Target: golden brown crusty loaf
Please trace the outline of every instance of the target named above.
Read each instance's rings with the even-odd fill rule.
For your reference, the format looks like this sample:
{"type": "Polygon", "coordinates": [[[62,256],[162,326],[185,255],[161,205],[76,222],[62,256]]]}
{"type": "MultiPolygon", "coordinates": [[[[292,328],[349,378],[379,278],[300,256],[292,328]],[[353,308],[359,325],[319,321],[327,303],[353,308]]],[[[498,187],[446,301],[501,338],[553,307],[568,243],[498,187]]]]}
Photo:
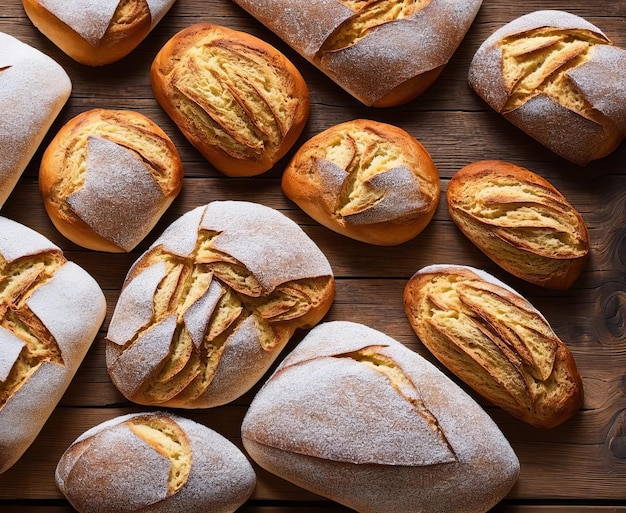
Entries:
{"type": "Polygon", "coordinates": [[[481,395],[519,419],[535,427],[545,429],[559,425],[574,415],[582,404],[583,386],[573,357],[567,346],[557,336],[541,313],[515,291],[484,271],[465,266],[451,265],[432,265],[419,270],[407,283],[404,294],[405,311],[411,325],[423,343],[444,365],[481,395]]]}
{"type": "Polygon", "coordinates": [[[468,165],[456,173],[449,182],[447,190],[447,201],[450,215],[461,231],[489,257],[504,269],[515,276],[534,284],[552,289],[568,289],[579,276],[586,263],[590,249],[588,232],[582,217],[550,183],[538,175],[524,168],[503,161],[480,161],[468,165]]]}
{"type": "Polygon", "coordinates": [[[460,44],[481,6],[482,0],[317,0],[234,0],[242,7],[348,92],[367,106],[388,107],[403,104],[417,97],[435,81],[460,44]]]}
{"type": "Polygon", "coordinates": [[[283,361],[254,398],[242,424],[242,441],[250,456],[263,468],[297,485],[345,505],[361,513],[400,512],[448,513],[452,512],[483,513],[504,498],[516,481],[519,471],[519,462],[513,450],[494,422],[474,400],[429,362],[394,339],[364,325],[335,320],[315,327],[283,361]]]}
{"type": "Polygon", "coordinates": [[[274,209],[254,203],[234,201],[218,201],[192,210],[173,223],[135,263],[128,274],[111,320],[107,336],[106,363],[113,382],[127,398],[138,403],[188,408],[203,408],[227,403],[242,395],[257,382],[282,350],[296,329],[314,326],[326,314],[334,298],[334,280],[328,260],[296,223],[274,209]]]}
{"type": "Polygon", "coordinates": [[[56,45],[71,58],[82,64],[93,66],[99,66],[109,64],[119,60],[131,53],[144,39],[174,4],[175,0],[74,0],[70,1],[56,0],[22,0],[24,9],[33,24],[56,45]]]}
{"type": "Polygon", "coordinates": [[[248,498],[254,489],[256,478],[253,468],[240,450],[226,438],[203,425],[175,414],[163,412],[126,414],[102,423],[88,430],[74,441],[59,460],[55,475],[58,487],[79,513],[174,513],[184,512],[205,513],[234,513],[248,498]]]}
{"type": "Polygon", "coordinates": [[[607,155],[617,147],[626,134],[626,78],[623,71],[626,67],[626,50],[615,46],[598,28],[578,16],[562,11],[537,11],[518,18],[494,32],[476,52],[469,69],[469,84],[494,110],[558,155],[580,165],[607,155]]]}
{"type": "Polygon", "coordinates": [[[293,145],[301,134],[309,115],[310,101],[308,88],[300,73],[286,57],[271,45],[247,33],[212,24],[195,24],[181,31],[172,37],[156,55],[151,68],[151,79],[155,97],[188,139],[216,169],[229,176],[254,176],[269,170],[293,145]]]}
{"type": "Polygon", "coordinates": [[[438,171],[426,149],[406,131],[388,124],[364,119],[359,119],[334,126],[313,137],[298,150],[284,172],[282,179],[282,188],[286,195],[314,219],[330,229],[354,239],[377,245],[397,245],[414,238],[428,225],[436,210],[440,195],[440,188],[438,171]]]}
{"type": "Polygon", "coordinates": [[[60,249],[43,236],[29,228],[0,216],[0,472],[4,472],[16,462],[35,439],[66,390],[103,322],[106,312],[105,298],[99,286],[93,278],[79,266],[67,260],[60,249]]]}
{"type": "Polygon", "coordinates": [[[4,204],[56,118],[70,96],[72,85],[69,77],[62,67],[45,54],[9,35],[0,32],[0,208],[4,204]]]}
{"type": "Polygon", "coordinates": [[[91,109],[73,118],[62,127],[44,152],[40,166],[39,185],[46,210],[57,229],[70,240],[83,247],[105,252],[128,252],[138,245],[148,234],[179,193],[183,182],[183,165],[174,144],[158,125],[142,114],[128,110],[91,109]]]}

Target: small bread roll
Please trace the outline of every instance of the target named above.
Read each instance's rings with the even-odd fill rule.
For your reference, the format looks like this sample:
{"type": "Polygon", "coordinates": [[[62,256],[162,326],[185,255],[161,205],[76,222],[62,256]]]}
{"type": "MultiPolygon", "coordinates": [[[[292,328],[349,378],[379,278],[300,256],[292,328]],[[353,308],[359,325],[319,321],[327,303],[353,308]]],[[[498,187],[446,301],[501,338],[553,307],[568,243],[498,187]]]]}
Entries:
{"type": "Polygon", "coordinates": [[[100,328],[106,313],[105,297],[97,282],[79,266],[67,260],[60,249],[40,234],[16,222],[0,216],[0,473],[10,468],[33,442],[65,392],[100,328]]]}
{"type": "Polygon", "coordinates": [[[253,491],[256,480],[254,470],[242,452],[226,438],[201,424],[170,413],[162,412],[130,414],[111,419],[85,432],[63,454],[57,466],[55,476],[58,487],[78,513],[174,513],[183,512],[206,513],[233,513],[246,501],[253,491]]]}
{"type": "Polygon", "coordinates": [[[467,266],[449,265],[433,265],[421,269],[407,283],[404,294],[404,304],[407,317],[416,334],[439,361],[477,392],[515,417],[540,429],[552,428],[566,421],[578,411],[582,403],[583,385],[573,357],[565,343],[560,340],[541,313],[517,292],[487,273],[467,266]]]}
{"type": "Polygon", "coordinates": [[[448,513],[453,512],[484,513],[506,496],[518,477],[519,463],[514,451],[494,422],[474,400],[428,361],[390,337],[361,324],[336,321],[319,325],[288,355],[254,398],[242,423],[242,441],[250,456],[263,468],[299,486],[338,502],[360,513],[411,512],[448,513]]]}
{"type": "Polygon", "coordinates": [[[310,103],[308,88],[299,72],[289,60],[274,47],[249,34],[216,25],[197,24],[184,29],[169,40],[155,57],[151,69],[151,78],[155,97],[187,138],[216,169],[228,176],[254,176],[269,170],[293,145],[301,134],[309,115],[310,103]]]}
{"type": "Polygon", "coordinates": [[[179,193],[183,182],[183,169],[181,160],[173,143],[160,127],[142,114],[127,110],[92,109],[77,116],[64,125],[51,142],[43,155],[40,167],[39,184],[47,213],[58,230],[69,239],[82,247],[105,252],[128,252],[137,246],[148,234],[179,193]]]}
{"type": "Polygon", "coordinates": [[[368,107],[389,107],[404,104],[422,94],[438,77],[464,38],[481,6],[482,0],[429,0],[410,1],[384,0],[371,1],[357,0],[234,0],[238,4],[349,93],[368,107]]]}
{"type": "Polygon", "coordinates": [[[439,203],[440,187],[438,171],[426,149],[406,131],[394,126],[370,120],[359,119],[333,126],[306,142],[296,153],[283,174],[282,187],[285,194],[315,220],[334,231],[360,241],[385,246],[401,244],[417,236],[430,222],[439,203]]]}
{"type": "Polygon", "coordinates": [[[504,269],[515,276],[536,285],[554,289],[568,289],[580,275],[588,258],[590,248],[588,231],[582,217],[552,185],[540,176],[524,168],[503,161],[482,161],[470,164],[456,173],[448,184],[447,199],[450,216],[465,235],[490,258],[504,269]]]}
{"type": "Polygon", "coordinates": [[[569,161],[582,165],[610,154],[620,143],[626,134],[626,57],[626,50],[615,46],[599,29],[582,18],[566,12],[549,10],[534,12],[520,17],[497,30],[480,46],[471,63],[469,71],[469,84],[494,110],[549,149],[569,161]]]}
{"type": "Polygon", "coordinates": [[[274,209],[249,202],[223,201],[195,208],[174,222],[135,263],[129,271],[110,322],[107,338],[106,364],[114,384],[128,399],[141,404],[189,408],[205,408],[228,403],[245,393],[261,378],[284,347],[296,329],[313,326],[321,320],[330,307],[334,297],[334,279],[328,260],[296,223],[274,209]]]}
{"type": "Polygon", "coordinates": [[[62,67],[45,54],[9,35],[0,32],[0,208],[5,203],[51,126],[70,96],[72,85],[69,77],[62,67]]]}
{"type": "Polygon", "coordinates": [[[71,58],[82,64],[93,66],[106,65],[122,59],[134,50],[158,23],[173,5],[176,0],[22,0],[24,9],[33,24],[49,39],[71,58]]]}

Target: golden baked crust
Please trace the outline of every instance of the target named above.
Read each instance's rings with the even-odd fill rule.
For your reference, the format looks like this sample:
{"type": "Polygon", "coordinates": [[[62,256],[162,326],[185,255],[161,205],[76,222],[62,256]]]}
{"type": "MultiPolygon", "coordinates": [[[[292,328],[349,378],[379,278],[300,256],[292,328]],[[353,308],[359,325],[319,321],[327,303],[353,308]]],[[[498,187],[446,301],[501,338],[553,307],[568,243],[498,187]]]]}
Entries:
{"type": "Polygon", "coordinates": [[[617,47],[596,27],[580,17],[561,11],[537,11],[520,17],[497,30],[483,43],[474,56],[470,66],[468,79],[471,86],[493,109],[545,146],[562,157],[580,165],[606,156],[618,146],[626,134],[626,80],[622,71],[626,65],[626,50],[617,47]]]}
{"type": "Polygon", "coordinates": [[[440,362],[477,392],[518,419],[538,428],[545,429],[554,427],[566,421],[576,413],[582,404],[583,386],[573,357],[565,343],[560,340],[541,313],[516,292],[486,273],[466,266],[435,265],[423,268],[410,279],[405,288],[404,303],[407,318],[418,337],[440,362]]]}
{"type": "Polygon", "coordinates": [[[40,166],[39,185],[47,213],[59,231],[78,245],[91,249],[110,252],[126,252],[132,250],[151,230],[182,188],[183,178],[182,162],[173,143],[160,127],[142,114],[127,110],[92,109],[73,118],[61,128],[44,152],[40,166]]]}
{"type": "Polygon", "coordinates": [[[503,161],[481,161],[470,164],[456,173],[448,183],[447,200],[450,215],[462,232],[490,258],[504,269],[519,278],[543,287],[557,289],[568,289],[581,273],[587,261],[590,249],[588,232],[582,217],[552,185],[540,176],[524,168],[503,161]]]}
{"type": "Polygon", "coordinates": [[[360,119],[333,126],[309,140],[298,150],[287,167],[282,178],[282,188],[286,195],[314,219],[330,229],[354,239],[377,245],[397,245],[414,238],[428,225],[436,210],[440,195],[439,175],[433,161],[424,147],[407,132],[395,126],[369,120],[360,119]]]}
{"type": "Polygon", "coordinates": [[[192,144],[222,173],[229,176],[254,176],[269,170],[292,146],[300,135],[308,118],[310,106],[309,92],[303,78],[291,62],[274,47],[249,34],[216,25],[197,24],[183,30],[170,39],[158,53],[151,66],[151,79],[156,98],[192,144]]]}

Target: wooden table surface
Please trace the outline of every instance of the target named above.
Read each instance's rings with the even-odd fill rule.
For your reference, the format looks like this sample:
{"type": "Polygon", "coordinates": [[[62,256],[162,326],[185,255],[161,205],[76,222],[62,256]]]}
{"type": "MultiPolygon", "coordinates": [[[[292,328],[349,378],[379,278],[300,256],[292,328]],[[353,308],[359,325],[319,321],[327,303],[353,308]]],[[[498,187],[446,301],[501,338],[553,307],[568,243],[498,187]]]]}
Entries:
{"type": "MultiPolygon", "coordinates": [[[[531,428],[477,398],[506,434],[521,462],[521,476],[509,495],[494,511],[526,513],[626,512],[626,304],[625,281],[626,249],[626,142],[608,157],[582,168],[560,159],[494,113],[470,90],[466,79],[470,59],[482,41],[497,28],[522,14],[545,8],[564,9],[584,17],[602,29],[618,45],[626,48],[626,1],[570,0],[485,0],[472,28],[436,83],[423,96],[402,107],[380,110],[362,106],[229,0],[179,0],[146,40],[128,57],[118,63],[95,69],[75,64],[31,25],[19,0],[1,0],[0,5],[0,30],[15,36],[53,57],[66,69],[73,82],[73,94],[0,214],[22,223],[42,233],[65,250],[66,256],[88,270],[105,290],[109,313],[99,334],[71,386],[32,446],[14,467],[0,476],[0,510],[8,512],[24,511],[58,513],[73,511],[54,484],[54,469],[61,454],[79,434],[99,422],[141,408],[126,401],[112,385],[104,364],[104,335],[123,280],[130,265],[169,223],[194,207],[219,199],[248,200],[277,208],[300,224],[328,257],[337,279],[336,300],[325,320],[347,320],[364,323],[391,336],[432,360],[411,330],[402,310],[402,291],[409,277],[422,266],[433,263],[460,263],[483,268],[512,285],[542,311],[560,337],[569,344],[583,378],[585,397],[580,413],[560,427],[544,432],[531,428]],[[429,150],[439,170],[444,194],[449,178],[464,165],[482,159],[504,159],[537,172],[553,183],[583,215],[590,231],[592,251],[590,262],[580,279],[566,292],[549,291],[521,282],[501,271],[460,234],[448,215],[443,194],[435,219],[419,237],[398,247],[384,248],[359,243],[333,233],[311,220],[281,193],[280,177],[288,156],[265,175],[246,179],[227,178],[215,171],[189,144],[153,98],[148,71],[154,55],[174,33],[196,22],[210,22],[253,33],[278,47],[297,65],[309,85],[312,102],[310,120],[298,144],[332,125],[355,118],[368,118],[395,124],[407,130],[429,150]],[[44,210],[38,190],[37,175],[42,150],[64,122],[93,107],[135,109],[157,122],[173,139],[185,164],[185,180],[183,191],[147,239],[131,254],[111,254],[85,250],[69,242],[55,230],[44,210]]],[[[257,468],[258,482],[254,495],[240,511],[260,513],[302,513],[345,512],[349,510],[300,489],[257,468]]],[[[239,424],[257,387],[234,403],[210,410],[179,412],[208,425],[240,445],[239,424]]],[[[289,351],[304,334],[298,333],[285,351],[289,351]]]]}

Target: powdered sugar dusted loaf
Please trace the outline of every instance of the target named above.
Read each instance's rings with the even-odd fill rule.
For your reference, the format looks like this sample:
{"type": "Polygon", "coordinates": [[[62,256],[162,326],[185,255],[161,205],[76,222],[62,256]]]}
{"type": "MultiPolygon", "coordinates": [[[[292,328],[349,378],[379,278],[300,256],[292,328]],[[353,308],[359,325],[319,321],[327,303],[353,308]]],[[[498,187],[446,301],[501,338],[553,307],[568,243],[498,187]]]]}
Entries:
{"type": "Polygon", "coordinates": [[[302,487],[364,513],[397,512],[485,512],[501,500],[515,483],[519,470],[519,462],[508,442],[489,416],[463,391],[430,363],[395,340],[366,326],[350,322],[336,321],[319,325],[288,355],[254,398],[242,424],[242,440],[247,451],[261,467],[302,487]]]}

